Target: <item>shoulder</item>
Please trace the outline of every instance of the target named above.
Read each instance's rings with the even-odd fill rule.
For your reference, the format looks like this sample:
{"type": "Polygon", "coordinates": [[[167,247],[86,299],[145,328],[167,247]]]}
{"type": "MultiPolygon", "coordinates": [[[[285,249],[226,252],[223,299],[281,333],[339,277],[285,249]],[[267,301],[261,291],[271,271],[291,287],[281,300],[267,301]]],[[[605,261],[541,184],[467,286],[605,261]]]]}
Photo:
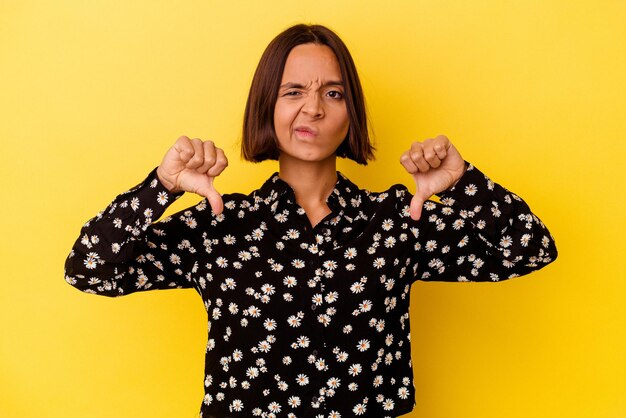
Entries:
{"type": "Polygon", "coordinates": [[[374,191],[367,188],[361,188],[349,180],[344,176],[339,183],[340,187],[336,188],[334,192],[338,194],[339,202],[341,206],[362,210],[371,217],[380,212],[384,212],[389,216],[395,213],[401,216],[408,214],[408,210],[412,196],[405,185],[401,184],[394,184],[383,190],[379,191],[374,191]]]}
{"type": "Polygon", "coordinates": [[[375,191],[363,190],[368,196],[371,201],[380,203],[385,202],[393,202],[404,201],[407,197],[411,198],[412,196],[405,185],[401,184],[392,184],[388,189],[381,191],[373,192],[375,191]]]}

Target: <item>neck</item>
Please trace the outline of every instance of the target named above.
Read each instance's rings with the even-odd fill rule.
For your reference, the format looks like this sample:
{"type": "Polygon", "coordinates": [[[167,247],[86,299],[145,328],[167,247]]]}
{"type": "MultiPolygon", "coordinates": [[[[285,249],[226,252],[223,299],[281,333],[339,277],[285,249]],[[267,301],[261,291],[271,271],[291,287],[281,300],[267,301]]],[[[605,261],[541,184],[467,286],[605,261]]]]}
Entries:
{"type": "Polygon", "coordinates": [[[296,202],[308,212],[307,209],[312,210],[322,207],[327,208],[326,204],[326,200],[332,191],[337,181],[336,162],[335,156],[322,161],[312,162],[308,162],[300,160],[294,160],[281,155],[279,159],[279,177],[287,183],[294,190],[296,198],[296,202]]]}
{"type": "Polygon", "coordinates": [[[278,175],[282,179],[292,188],[296,196],[296,202],[304,211],[309,219],[311,226],[315,226],[331,212],[326,202],[337,182],[337,168],[335,162],[335,155],[323,161],[311,162],[293,159],[281,155],[278,160],[280,168],[278,175]]]}

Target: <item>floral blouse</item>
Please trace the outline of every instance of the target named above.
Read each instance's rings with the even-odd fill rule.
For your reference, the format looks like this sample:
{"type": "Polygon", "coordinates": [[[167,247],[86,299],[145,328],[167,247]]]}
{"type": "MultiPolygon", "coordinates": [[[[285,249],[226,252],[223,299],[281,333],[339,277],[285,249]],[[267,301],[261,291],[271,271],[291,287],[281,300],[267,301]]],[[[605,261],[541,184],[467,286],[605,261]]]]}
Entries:
{"type": "Polygon", "coordinates": [[[121,195],[84,225],[65,263],[65,281],[84,292],[108,296],[120,296],[153,289],[193,288],[199,293],[206,309],[210,328],[206,350],[204,393],[200,416],[206,418],[255,417],[315,418],[394,417],[410,412],[415,404],[410,341],[409,292],[414,280],[460,282],[506,280],[541,268],[557,258],[555,243],[548,230],[521,198],[492,181],[469,163],[467,171],[454,188],[440,194],[441,202],[426,201],[420,221],[410,219],[409,207],[412,196],[402,184],[377,193],[361,189],[341,174],[327,202],[332,212],[313,228],[303,209],[296,204],[293,190],[275,174],[251,194],[223,194],[224,212],[215,216],[206,200],[154,223],[181,193],[171,194],[158,180],[155,168],[142,183],[121,195]]]}

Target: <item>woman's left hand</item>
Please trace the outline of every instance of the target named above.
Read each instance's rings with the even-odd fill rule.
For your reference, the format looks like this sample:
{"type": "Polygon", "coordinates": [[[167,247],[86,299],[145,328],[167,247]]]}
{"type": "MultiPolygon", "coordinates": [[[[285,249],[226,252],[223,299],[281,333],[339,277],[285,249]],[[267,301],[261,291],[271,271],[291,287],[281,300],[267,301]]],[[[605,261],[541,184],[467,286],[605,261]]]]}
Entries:
{"type": "Polygon", "coordinates": [[[412,176],[416,185],[416,191],[410,205],[410,215],[412,219],[417,220],[421,217],[422,208],[425,201],[433,195],[453,187],[465,172],[466,164],[460,154],[447,137],[442,134],[434,138],[429,138],[422,142],[414,142],[409,149],[402,154],[400,161],[404,167],[412,176]]]}

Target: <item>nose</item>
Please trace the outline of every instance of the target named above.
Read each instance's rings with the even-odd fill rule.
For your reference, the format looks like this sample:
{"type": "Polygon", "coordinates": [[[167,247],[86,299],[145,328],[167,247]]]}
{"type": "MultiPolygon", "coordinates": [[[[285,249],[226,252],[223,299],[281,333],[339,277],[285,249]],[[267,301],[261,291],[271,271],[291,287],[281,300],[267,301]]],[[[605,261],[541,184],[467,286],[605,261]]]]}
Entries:
{"type": "Polygon", "coordinates": [[[320,99],[318,94],[313,93],[308,95],[305,100],[304,104],[302,108],[302,112],[307,114],[313,117],[318,118],[324,116],[323,106],[320,99]]]}

